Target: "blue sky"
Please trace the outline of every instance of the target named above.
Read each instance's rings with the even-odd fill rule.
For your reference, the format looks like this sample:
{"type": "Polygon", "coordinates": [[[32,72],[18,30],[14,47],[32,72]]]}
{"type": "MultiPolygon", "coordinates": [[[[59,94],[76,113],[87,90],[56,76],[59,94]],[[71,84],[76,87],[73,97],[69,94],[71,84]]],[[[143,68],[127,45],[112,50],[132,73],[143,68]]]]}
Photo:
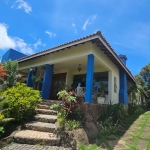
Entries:
{"type": "Polygon", "coordinates": [[[9,48],[13,48],[28,55],[42,50],[47,49],[72,40],[91,34],[98,30],[100,30],[104,36],[117,53],[118,54],[126,54],[128,58],[127,62],[127,66],[134,75],[138,73],[142,67],[148,63],[150,58],[150,0],[81,0],[36,0],[1,0],[0,3],[0,56],[2,56],[9,48]]]}

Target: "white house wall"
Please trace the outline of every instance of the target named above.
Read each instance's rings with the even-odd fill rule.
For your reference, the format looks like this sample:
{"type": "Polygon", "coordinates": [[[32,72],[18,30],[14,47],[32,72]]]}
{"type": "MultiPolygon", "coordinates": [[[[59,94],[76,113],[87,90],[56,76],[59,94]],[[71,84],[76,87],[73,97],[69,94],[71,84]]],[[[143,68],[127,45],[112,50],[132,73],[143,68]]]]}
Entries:
{"type": "Polygon", "coordinates": [[[19,64],[19,70],[25,69],[27,68],[40,66],[46,64],[55,64],[67,61],[81,57],[85,56],[89,54],[92,54],[92,44],[91,42],[87,42],[87,43],[76,46],[74,46],[68,49],[68,48],[64,50],[62,50],[58,52],[52,53],[48,55],[42,56],[35,59],[30,60],[20,63],[19,64]]]}
{"type": "Polygon", "coordinates": [[[108,90],[112,92],[109,92],[109,98],[113,104],[115,104],[119,102],[119,91],[120,87],[119,76],[119,68],[108,58],[106,54],[104,54],[104,52],[100,50],[100,48],[95,45],[97,44],[93,44],[93,46],[92,51],[94,55],[96,58],[97,59],[99,60],[100,64],[101,64],[106,68],[109,70],[109,85],[108,90]],[[117,81],[116,83],[117,87],[117,91],[115,94],[114,89],[114,77],[116,77],[117,81]]]}

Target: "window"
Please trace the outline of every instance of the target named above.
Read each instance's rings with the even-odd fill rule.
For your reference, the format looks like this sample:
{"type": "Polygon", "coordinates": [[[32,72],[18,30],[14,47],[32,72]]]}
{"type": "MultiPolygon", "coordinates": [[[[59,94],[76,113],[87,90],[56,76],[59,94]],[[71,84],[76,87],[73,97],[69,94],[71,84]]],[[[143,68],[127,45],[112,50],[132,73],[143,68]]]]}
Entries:
{"type": "Polygon", "coordinates": [[[117,93],[117,80],[115,76],[114,79],[114,92],[117,93]]]}

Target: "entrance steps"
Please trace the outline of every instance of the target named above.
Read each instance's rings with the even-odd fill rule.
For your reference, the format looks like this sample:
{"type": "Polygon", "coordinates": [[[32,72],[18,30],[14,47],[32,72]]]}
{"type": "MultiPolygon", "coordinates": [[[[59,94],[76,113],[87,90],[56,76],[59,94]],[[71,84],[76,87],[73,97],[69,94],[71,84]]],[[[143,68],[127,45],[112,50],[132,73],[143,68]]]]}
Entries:
{"type": "MultiPolygon", "coordinates": [[[[9,147],[10,147],[11,150],[11,147],[16,146],[17,149],[18,145],[20,147],[25,147],[27,150],[29,146],[31,149],[32,150],[32,146],[33,147],[37,145],[44,146],[48,148],[50,149],[48,150],[53,150],[54,147],[54,150],[58,149],[65,150],[71,150],[70,148],[66,148],[60,147],[60,137],[56,134],[57,128],[55,125],[55,123],[57,120],[57,111],[54,111],[49,109],[50,105],[54,104],[56,102],[52,101],[48,100],[49,101],[44,100],[41,102],[42,103],[37,105],[37,115],[34,116],[35,120],[27,123],[25,125],[25,129],[20,131],[15,132],[14,136],[13,136],[15,144],[8,146],[7,149],[9,150],[9,147]]],[[[57,101],[56,103],[61,103],[61,101],[57,101]]],[[[1,149],[4,150],[5,150],[6,148],[1,149]]]]}

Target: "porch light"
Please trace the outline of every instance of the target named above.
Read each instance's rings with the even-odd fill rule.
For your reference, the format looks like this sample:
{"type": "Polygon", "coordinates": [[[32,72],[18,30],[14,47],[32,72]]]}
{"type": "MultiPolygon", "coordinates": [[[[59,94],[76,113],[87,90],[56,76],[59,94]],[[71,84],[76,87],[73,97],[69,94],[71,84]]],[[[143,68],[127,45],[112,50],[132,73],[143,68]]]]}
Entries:
{"type": "Polygon", "coordinates": [[[79,64],[78,69],[79,73],[81,70],[81,64],[79,64]]]}

